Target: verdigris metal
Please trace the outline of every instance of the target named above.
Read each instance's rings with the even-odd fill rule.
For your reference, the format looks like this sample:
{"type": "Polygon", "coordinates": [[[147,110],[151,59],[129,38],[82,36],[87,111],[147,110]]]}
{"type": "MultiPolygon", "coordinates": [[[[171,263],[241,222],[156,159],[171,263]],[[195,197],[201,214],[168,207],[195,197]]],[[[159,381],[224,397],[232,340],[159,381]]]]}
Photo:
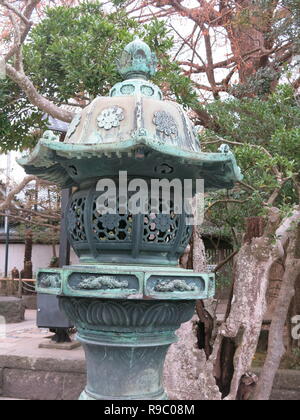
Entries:
{"type": "Polygon", "coordinates": [[[188,215],[182,207],[182,214],[175,214],[175,202],[171,193],[170,214],[153,213],[143,214],[99,214],[96,205],[97,200],[101,193],[96,191],[96,187],[93,183],[89,188],[80,190],[74,194],[70,201],[66,214],[69,240],[72,246],[82,263],[92,263],[96,261],[100,263],[109,262],[132,264],[147,264],[178,265],[178,259],[188,244],[193,227],[185,223],[188,215]]]}
{"type": "Polygon", "coordinates": [[[191,270],[188,270],[175,267],[155,266],[121,265],[119,266],[106,264],[100,265],[92,265],[86,265],[70,266],[62,269],[57,269],[56,277],[61,279],[62,286],[58,291],[55,283],[50,284],[43,282],[43,279],[51,275],[48,269],[39,270],[37,277],[37,292],[42,293],[56,294],[60,296],[88,297],[99,298],[103,297],[121,299],[168,299],[172,300],[181,299],[187,300],[206,299],[213,297],[214,293],[214,274],[210,273],[195,273],[191,270]]]}
{"type": "Polygon", "coordinates": [[[109,289],[119,289],[128,288],[128,281],[119,281],[114,278],[115,277],[109,276],[104,276],[100,277],[91,277],[85,278],[77,285],[78,289],[88,289],[101,290],[106,288],[109,289]]]}
{"type": "Polygon", "coordinates": [[[57,294],[61,293],[62,289],[62,284],[63,278],[62,271],[59,269],[45,269],[42,271],[37,273],[37,279],[36,288],[37,292],[40,288],[43,290],[43,293],[52,294],[58,295],[57,294]]]}
{"type": "Polygon", "coordinates": [[[168,215],[161,211],[163,203],[159,198],[157,211],[146,207],[141,214],[132,214],[125,211],[114,214],[100,214],[96,203],[100,193],[95,186],[101,178],[113,178],[119,190],[118,172],[127,170],[128,180],[136,177],[142,178],[149,187],[152,179],[204,179],[206,191],[232,187],[242,176],[232,153],[227,146],[222,146],[218,153],[202,153],[198,136],[182,107],[173,102],[163,100],[162,91],[147,79],[155,72],[157,61],[149,47],[138,38],[126,47],[119,61],[119,70],[125,80],[112,87],[109,97],[96,98],[91,104],[75,116],[69,127],[65,142],[61,143],[49,132],[44,135],[31,155],[23,158],[19,161],[26,171],[64,187],[77,187],[70,199],[65,218],[69,241],[80,259],[80,264],[59,269],[43,269],[37,273],[37,292],[58,295],[61,306],[76,326],[86,354],[87,366],[87,385],[81,396],[82,400],[116,399],[167,399],[162,383],[163,364],[168,347],[176,340],[175,331],[194,314],[195,300],[213,298],[215,291],[215,278],[213,274],[199,273],[178,268],[178,260],[191,239],[192,227],[187,222],[189,215],[186,209],[176,207],[174,197],[170,196],[170,207],[168,215]]]}
{"type": "Polygon", "coordinates": [[[99,128],[103,128],[106,130],[110,130],[111,128],[120,126],[120,122],[125,118],[124,115],[124,109],[117,106],[112,106],[114,107],[104,109],[98,117],[97,119],[99,128]]]}
{"type": "Polygon", "coordinates": [[[173,135],[175,139],[177,138],[178,134],[178,129],[175,121],[171,114],[168,113],[164,111],[156,111],[153,118],[153,123],[157,126],[158,136],[160,132],[161,133],[165,134],[167,136],[171,136],[173,135]]]}
{"type": "MultiPolygon", "coordinates": [[[[174,267],[162,267],[121,266],[107,265],[72,266],[59,270],[63,285],[60,293],[53,287],[52,292],[60,296],[60,304],[70,320],[74,322],[78,330],[77,338],[82,344],[86,353],[87,367],[87,386],[80,398],[85,400],[106,399],[167,399],[162,382],[163,365],[168,346],[177,340],[175,332],[183,322],[188,321],[194,313],[195,299],[205,299],[213,296],[214,274],[199,273],[174,267]]],[[[37,287],[38,293],[51,293],[51,286],[40,281],[37,287]]],[[[43,278],[44,270],[40,270],[37,278],[43,278]]]]}
{"type": "Polygon", "coordinates": [[[189,321],[194,312],[194,301],[175,301],[119,300],[72,298],[61,298],[60,302],[68,317],[75,322],[78,329],[78,339],[82,344],[86,352],[87,368],[87,386],[80,399],[107,399],[111,400],[116,399],[128,400],[141,399],[167,399],[163,386],[163,366],[166,353],[170,344],[177,340],[175,332],[183,322],[189,321]]]}
{"type": "Polygon", "coordinates": [[[131,79],[138,78],[147,79],[155,74],[156,72],[158,62],[155,53],[153,53],[147,44],[146,44],[137,37],[135,37],[134,41],[130,43],[126,46],[121,54],[120,58],[117,63],[118,71],[122,75],[124,79],[131,79]]]}

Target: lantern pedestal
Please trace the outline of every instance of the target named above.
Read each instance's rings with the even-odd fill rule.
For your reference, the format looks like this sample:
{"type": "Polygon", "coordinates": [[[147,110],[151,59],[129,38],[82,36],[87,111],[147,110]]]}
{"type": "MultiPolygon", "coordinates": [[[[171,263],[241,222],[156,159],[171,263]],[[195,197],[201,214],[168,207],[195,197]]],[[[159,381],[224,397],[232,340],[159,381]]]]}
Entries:
{"type": "Polygon", "coordinates": [[[142,269],[138,266],[124,266],[92,265],[90,266],[73,266],[60,269],[40,270],[37,277],[37,288],[40,293],[53,293],[59,296],[60,305],[77,328],[78,333],[77,338],[82,344],[86,354],[87,368],[87,385],[80,398],[84,400],[139,400],[143,399],[160,400],[167,398],[163,388],[163,366],[168,347],[177,340],[175,332],[183,322],[187,322],[193,316],[196,299],[206,299],[214,295],[214,275],[196,273],[178,268],[154,266],[142,269]]]}
{"type": "Polygon", "coordinates": [[[87,365],[87,385],[85,391],[81,394],[81,399],[93,399],[98,400],[119,399],[141,400],[139,399],[158,400],[167,398],[163,388],[163,367],[165,358],[169,345],[177,340],[175,332],[182,322],[188,321],[192,316],[194,311],[195,301],[172,302],[168,301],[127,300],[68,298],[60,298],[61,305],[68,315],[77,320],[81,318],[82,322],[78,329],[77,339],[81,342],[85,350],[87,365]]]}

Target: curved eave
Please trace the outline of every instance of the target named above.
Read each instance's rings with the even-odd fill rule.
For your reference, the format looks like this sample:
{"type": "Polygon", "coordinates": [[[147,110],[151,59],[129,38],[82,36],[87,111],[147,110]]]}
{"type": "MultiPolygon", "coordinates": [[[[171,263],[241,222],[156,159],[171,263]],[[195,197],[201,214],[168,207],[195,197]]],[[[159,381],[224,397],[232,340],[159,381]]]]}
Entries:
{"type": "Polygon", "coordinates": [[[232,153],[214,153],[192,152],[185,150],[179,149],[173,146],[145,137],[139,137],[120,142],[84,145],[60,143],[42,139],[29,156],[19,159],[18,163],[25,169],[26,173],[35,175],[43,179],[57,184],[63,187],[70,187],[77,184],[69,175],[61,163],[62,160],[72,160],[76,159],[85,160],[93,158],[100,158],[107,159],[113,155],[120,157],[127,155],[140,147],[144,147],[160,154],[170,157],[179,164],[189,165],[189,167],[198,167],[205,164],[206,165],[226,164],[230,169],[226,175],[229,185],[243,179],[241,172],[232,153]]]}

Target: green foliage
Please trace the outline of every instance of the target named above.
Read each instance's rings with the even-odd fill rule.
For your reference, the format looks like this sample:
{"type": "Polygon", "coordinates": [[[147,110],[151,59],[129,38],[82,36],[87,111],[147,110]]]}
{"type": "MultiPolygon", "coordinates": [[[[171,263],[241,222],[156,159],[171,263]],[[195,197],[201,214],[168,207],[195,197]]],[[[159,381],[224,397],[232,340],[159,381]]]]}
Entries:
{"type": "Polygon", "coordinates": [[[45,93],[57,103],[64,102],[78,94],[85,92],[88,97],[107,94],[110,87],[120,79],[116,71],[115,61],[124,46],[132,40],[133,34],[129,32],[136,30],[138,25],[132,20],[128,19],[122,10],[105,16],[99,3],[85,3],[80,6],[68,8],[63,6],[48,9],[45,19],[33,29],[30,36],[31,40],[24,48],[24,54],[27,72],[29,72],[34,83],[38,88],[40,92],[45,93]]]}
{"type": "Polygon", "coordinates": [[[276,40],[277,44],[287,41],[293,41],[295,52],[300,50],[300,4],[299,0],[252,0],[251,7],[237,7],[236,14],[233,24],[249,26],[254,23],[255,28],[262,30],[265,33],[266,39],[276,40]],[[273,16],[271,25],[266,26],[270,16],[270,10],[273,16]]]}
{"type": "MultiPolygon", "coordinates": [[[[139,26],[135,20],[128,18],[123,7],[126,2],[115,0],[115,12],[108,15],[104,13],[100,2],[84,2],[75,8],[59,7],[49,8],[44,19],[30,32],[30,39],[24,47],[25,69],[39,91],[58,105],[66,102],[77,95],[92,100],[95,96],[107,94],[112,85],[120,80],[115,64],[116,60],[124,46],[137,34],[148,43],[159,59],[159,69],[153,81],[162,87],[168,97],[177,101],[189,109],[196,111],[202,106],[189,78],[184,76],[178,64],[169,57],[174,41],[163,21],[153,20],[149,25],[139,26]]],[[[204,151],[217,151],[220,135],[225,141],[243,144],[232,147],[244,175],[244,182],[248,187],[238,186],[230,192],[226,191],[210,194],[208,204],[220,199],[230,199],[238,202],[216,205],[206,214],[217,228],[229,235],[242,231],[244,217],[262,215],[266,212],[266,203],[279,184],[273,168],[282,173],[282,177],[290,177],[300,171],[300,108],[295,99],[293,89],[288,85],[279,86],[275,92],[271,94],[271,88],[281,75],[282,69],[274,63],[273,67],[262,68],[243,85],[236,85],[232,91],[235,97],[224,101],[219,100],[207,105],[205,110],[211,115],[216,131],[206,130],[203,134],[202,143],[204,151]]],[[[44,129],[46,124],[41,122],[42,113],[30,104],[19,88],[9,80],[0,81],[0,122],[2,141],[2,151],[13,149],[32,148],[37,140],[36,128],[44,129]]],[[[300,0],[281,0],[279,4],[287,7],[290,13],[276,15],[268,35],[279,44],[288,40],[293,41],[295,54],[299,50],[300,29],[300,0]]],[[[250,17],[248,9],[237,16],[236,24],[248,26],[249,18],[254,18],[257,25],[263,25],[265,14],[273,0],[254,0],[255,6],[250,17]]],[[[285,215],[298,199],[291,180],[285,184],[275,202],[285,215]]]]}
{"type": "Polygon", "coordinates": [[[42,116],[43,114],[28,101],[25,95],[13,82],[8,79],[4,80],[0,80],[0,117],[1,139],[1,152],[6,152],[10,150],[15,150],[21,148],[30,148],[36,143],[37,139],[36,130],[45,127],[45,123],[41,121],[42,116]]]}
{"type": "Polygon", "coordinates": [[[197,94],[190,79],[182,74],[182,70],[176,61],[170,60],[169,52],[173,46],[174,38],[170,36],[170,32],[166,27],[164,22],[157,20],[153,20],[150,25],[144,25],[143,39],[157,55],[159,62],[158,71],[152,80],[156,84],[164,87],[165,96],[166,95],[175,100],[187,108],[196,109],[199,105],[197,94]]]}
{"type": "MultiPolygon", "coordinates": [[[[290,178],[300,172],[300,108],[297,104],[292,87],[288,85],[280,85],[275,92],[263,101],[257,98],[230,99],[224,102],[217,101],[207,106],[207,109],[221,128],[224,141],[233,142],[232,149],[242,170],[244,177],[243,181],[247,186],[236,186],[232,191],[214,193],[209,196],[208,205],[217,200],[238,200],[238,203],[221,203],[213,207],[207,215],[217,227],[225,223],[238,231],[243,231],[243,222],[245,217],[258,216],[265,216],[267,209],[267,203],[272,194],[279,186],[278,173],[280,173],[282,178],[290,178]],[[234,143],[241,143],[235,146],[234,143]]],[[[273,204],[279,207],[283,214],[288,214],[291,208],[299,201],[291,178],[285,184],[273,204]]],[[[219,143],[214,143],[218,138],[213,131],[206,130],[202,139],[203,149],[216,151],[219,143]]]]}
{"type": "MultiPolygon", "coordinates": [[[[116,61],[125,45],[133,39],[135,33],[145,40],[156,53],[160,61],[158,73],[154,81],[161,85],[171,81],[169,85],[170,95],[189,106],[197,102],[197,98],[191,87],[191,81],[182,75],[178,65],[170,61],[168,54],[173,45],[173,39],[169,35],[164,23],[154,19],[149,25],[139,26],[135,20],[128,18],[123,8],[118,6],[112,14],[104,14],[100,2],[84,2],[80,5],[75,7],[56,7],[47,9],[45,18],[31,31],[29,40],[23,48],[25,70],[40,93],[58,105],[63,104],[75,97],[86,98],[90,101],[99,95],[107,95],[111,87],[121,79],[116,69],[116,61]]],[[[1,151],[29,148],[34,146],[40,133],[36,128],[45,129],[45,122],[42,122],[42,113],[32,106],[17,86],[9,80],[0,81],[0,107],[1,151]]]]}
{"type": "Polygon", "coordinates": [[[279,3],[282,6],[285,13],[277,14],[275,20],[272,32],[270,33],[270,37],[278,38],[281,42],[285,40],[293,42],[294,50],[295,54],[300,52],[300,4],[299,0],[280,0],[279,3]]]}
{"type": "Polygon", "coordinates": [[[257,71],[253,74],[242,84],[237,84],[230,89],[230,93],[238,98],[259,96],[257,97],[264,97],[270,94],[280,78],[282,74],[284,67],[291,68],[291,53],[294,57],[300,53],[300,0],[252,0],[248,6],[240,4],[236,7],[234,16],[231,21],[232,27],[238,30],[249,30],[254,29],[262,33],[266,43],[270,45],[270,49],[281,48],[284,44],[289,46],[290,51],[283,50],[282,53],[278,52],[275,56],[267,60],[262,60],[257,71]]]}

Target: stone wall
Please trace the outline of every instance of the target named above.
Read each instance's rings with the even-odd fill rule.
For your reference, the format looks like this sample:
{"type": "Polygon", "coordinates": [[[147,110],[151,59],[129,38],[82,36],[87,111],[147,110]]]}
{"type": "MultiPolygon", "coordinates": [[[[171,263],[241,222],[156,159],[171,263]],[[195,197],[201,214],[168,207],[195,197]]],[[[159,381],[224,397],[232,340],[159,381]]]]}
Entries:
{"type": "Polygon", "coordinates": [[[14,298],[16,297],[1,297],[0,295],[0,316],[4,318],[6,324],[13,323],[18,323],[24,321],[25,309],[25,304],[22,299],[14,298]]]}
{"type": "Polygon", "coordinates": [[[35,358],[15,356],[8,356],[0,355],[0,396],[6,398],[10,398],[34,400],[76,400],[84,388],[86,383],[85,362],[80,360],[57,360],[54,358],[44,359],[46,358],[35,358]]]}

